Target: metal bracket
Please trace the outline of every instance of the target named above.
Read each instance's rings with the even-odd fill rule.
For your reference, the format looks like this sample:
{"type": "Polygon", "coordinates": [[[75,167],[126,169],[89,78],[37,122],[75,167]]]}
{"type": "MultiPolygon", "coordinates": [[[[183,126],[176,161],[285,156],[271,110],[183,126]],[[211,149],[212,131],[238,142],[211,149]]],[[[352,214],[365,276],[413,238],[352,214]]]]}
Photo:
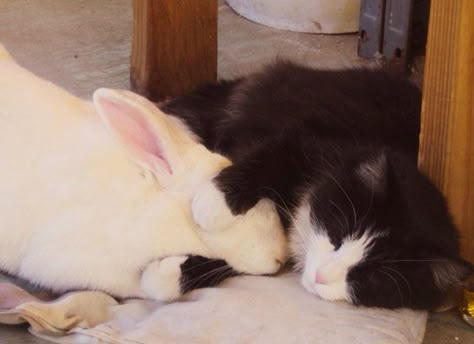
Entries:
{"type": "Polygon", "coordinates": [[[385,8],[385,0],[362,0],[361,5],[359,28],[359,34],[358,55],[367,58],[371,58],[381,53],[383,40],[383,23],[385,8]]]}
{"type": "Polygon", "coordinates": [[[410,50],[411,24],[413,20],[413,14],[414,0],[386,0],[385,16],[384,25],[383,46],[382,51],[384,56],[389,64],[397,67],[402,71],[406,70],[408,62],[407,58],[410,50]]]}
{"type": "Polygon", "coordinates": [[[427,32],[422,28],[420,29],[419,24],[427,26],[427,18],[429,6],[429,0],[362,0],[361,2],[358,55],[365,58],[383,57],[384,62],[402,72],[406,72],[412,48],[412,39],[415,34],[414,38],[421,42],[426,41],[426,37],[419,37],[419,32],[427,32]],[[416,32],[412,35],[414,21],[416,32]]]}

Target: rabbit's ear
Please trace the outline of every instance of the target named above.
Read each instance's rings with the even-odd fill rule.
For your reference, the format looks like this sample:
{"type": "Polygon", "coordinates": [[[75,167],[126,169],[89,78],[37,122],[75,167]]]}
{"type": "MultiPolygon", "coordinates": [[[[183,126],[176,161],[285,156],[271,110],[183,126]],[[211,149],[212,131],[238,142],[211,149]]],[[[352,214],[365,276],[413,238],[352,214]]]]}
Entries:
{"type": "Polygon", "coordinates": [[[101,117],[109,131],[114,135],[131,156],[133,160],[143,168],[153,172],[161,182],[173,174],[174,169],[182,150],[190,144],[192,140],[174,127],[160,110],[146,99],[131,92],[127,91],[107,89],[102,88],[95,91],[93,101],[101,117]]]}

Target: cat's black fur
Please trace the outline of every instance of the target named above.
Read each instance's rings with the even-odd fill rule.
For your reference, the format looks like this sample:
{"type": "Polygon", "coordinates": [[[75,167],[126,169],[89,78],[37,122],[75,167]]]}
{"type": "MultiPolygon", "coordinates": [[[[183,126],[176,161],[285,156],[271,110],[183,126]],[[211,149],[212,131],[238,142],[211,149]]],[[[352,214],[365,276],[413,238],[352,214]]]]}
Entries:
{"type": "Polygon", "coordinates": [[[206,287],[210,287],[218,284],[224,280],[237,274],[224,260],[212,259],[212,260],[202,256],[190,255],[181,265],[181,278],[180,282],[181,288],[181,293],[185,293],[195,289],[206,287]]]}
{"type": "MultiPolygon", "coordinates": [[[[374,243],[369,255],[349,272],[346,279],[351,288],[351,301],[356,304],[389,308],[408,307],[419,309],[433,309],[440,304],[449,285],[458,283],[472,271],[471,265],[460,258],[457,233],[448,214],[443,197],[430,181],[416,169],[420,120],[420,93],[417,87],[405,80],[392,77],[384,72],[366,70],[320,71],[281,61],[267,67],[262,71],[244,78],[206,85],[162,105],[164,112],[181,118],[209,149],[229,157],[234,164],[223,170],[215,179],[233,213],[238,214],[247,211],[261,198],[271,198],[277,205],[285,228],[289,229],[294,215],[303,198],[307,200],[313,215],[326,229],[333,245],[337,248],[347,235],[358,236],[369,227],[372,234],[383,233],[374,243]],[[380,273],[384,269],[390,269],[396,273],[380,273]]],[[[183,282],[188,279],[189,264],[183,267],[183,282]]]]}

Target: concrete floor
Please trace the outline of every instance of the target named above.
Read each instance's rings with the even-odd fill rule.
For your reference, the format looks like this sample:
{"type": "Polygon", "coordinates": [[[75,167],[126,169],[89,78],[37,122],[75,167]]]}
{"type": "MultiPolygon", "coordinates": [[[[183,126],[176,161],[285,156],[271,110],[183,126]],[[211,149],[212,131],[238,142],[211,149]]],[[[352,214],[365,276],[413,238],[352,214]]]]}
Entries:
{"type": "MultiPolygon", "coordinates": [[[[120,88],[129,88],[129,58],[132,16],[130,0],[77,0],[73,1],[55,0],[0,0],[0,39],[22,65],[38,74],[64,87],[73,93],[89,98],[93,90],[101,86],[120,88]]],[[[340,68],[370,64],[356,57],[357,35],[326,36],[295,33],[276,30],[253,23],[239,16],[220,0],[219,7],[218,75],[223,79],[251,72],[277,56],[290,58],[312,66],[324,68],[340,68]]],[[[432,314],[429,318],[424,344],[447,343],[474,343],[474,329],[462,321],[457,311],[432,314]]],[[[0,343],[32,343],[37,344],[45,342],[28,334],[24,326],[0,326],[0,343]]]]}

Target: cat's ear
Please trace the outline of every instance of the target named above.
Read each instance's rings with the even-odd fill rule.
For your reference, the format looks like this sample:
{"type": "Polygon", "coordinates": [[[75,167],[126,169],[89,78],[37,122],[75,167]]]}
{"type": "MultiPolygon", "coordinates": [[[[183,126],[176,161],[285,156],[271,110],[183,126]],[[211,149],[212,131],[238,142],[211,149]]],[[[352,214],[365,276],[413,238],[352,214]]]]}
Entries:
{"type": "Polygon", "coordinates": [[[356,169],[356,173],[361,182],[369,188],[380,194],[384,193],[388,183],[389,167],[387,155],[386,151],[382,151],[382,152],[372,158],[364,161],[358,165],[356,169]]]}
{"type": "Polygon", "coordinates": [[[433,275],[434,280],[436,284],[440,289],[445,290],[452,286],[461,285],[470,275],[474,273],[474,269],[473,265],[466,261],[460,258],[449,258],[445,259],[434,259],[430,264],[433,275]]]}

